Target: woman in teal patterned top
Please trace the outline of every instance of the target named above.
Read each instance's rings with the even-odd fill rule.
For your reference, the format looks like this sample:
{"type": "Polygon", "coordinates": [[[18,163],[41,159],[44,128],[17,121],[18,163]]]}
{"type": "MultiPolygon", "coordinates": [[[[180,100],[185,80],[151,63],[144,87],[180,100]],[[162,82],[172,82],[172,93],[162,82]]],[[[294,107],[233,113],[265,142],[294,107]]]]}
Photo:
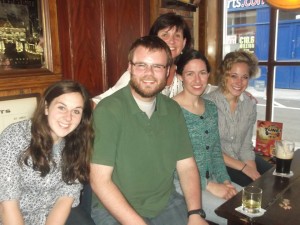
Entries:
{"type": "MultiPolygon", "coordinates": [[[[227,224],[226,220],[217,216],[214,212],[215,208],[237,193],[237,188],[241,189],[238,185],[234,185],[230,182],[230,178],[226,170],[222,154],[218,126],[218,114],[216,105],[212,102],[201,97],[207,85],[210,69],[209,63],[205,56],[198,51],[194,50],[190,50],[181,56],[177,64],[177,72],[180,76],[178,77],[183,81],[184,90],[173,98],[181,107],[185,118],[193,148],[195,158],[201,177],[203,207],[207,215],[207,219],[220,224],[227,224]]],[[[182,193],[179,185],[177,179],[175,179],[176,190],[180,193],[182,193]]]]}

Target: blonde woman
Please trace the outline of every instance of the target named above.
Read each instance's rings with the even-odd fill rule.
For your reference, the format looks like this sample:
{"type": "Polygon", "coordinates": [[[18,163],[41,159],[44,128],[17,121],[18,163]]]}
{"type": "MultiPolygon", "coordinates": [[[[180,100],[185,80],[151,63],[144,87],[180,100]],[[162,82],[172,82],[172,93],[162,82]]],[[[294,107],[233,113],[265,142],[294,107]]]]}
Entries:
{"type": "Polygon", "coordinates": [[[242,186],[246,186],[261,176],[265,172],[272,167],[271,165],[260,157],[255,155],[253,149],[252,138],[253,130],[257,115],[255,99],[251,98],[245,91],[248,86],[249,80],[256,75],[259,69],[258,66],[258,61],[255,55],[247,51],[241,50],[237,50],[226,55],[220,66],[218,74],[219,82],[219,86],[217,90],[208,94],[207,99],[211,100],[217,105],[219,117],[219,127],[221,143],[224,159],[227,169],[232,181],[242,186]]]}

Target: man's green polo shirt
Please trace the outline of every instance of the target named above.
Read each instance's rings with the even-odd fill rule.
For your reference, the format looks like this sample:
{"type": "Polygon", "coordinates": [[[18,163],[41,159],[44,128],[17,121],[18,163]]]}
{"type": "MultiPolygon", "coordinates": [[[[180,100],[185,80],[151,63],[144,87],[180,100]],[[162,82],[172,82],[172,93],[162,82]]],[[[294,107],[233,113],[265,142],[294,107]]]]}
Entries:
{"type": "Polygon", "coordinates": [[[192,147],[182,112],[178,104],[173,100],[159,93],[156,98],[156,108],[150,119],[147,116],[137,105],[131,93],[129,85],[112,95],[102,100],[97,106],[94,112],[94,127],[95,131],[94,152],[92,162],[96,164],[108,165],[114,167],[112,178],[114,182],[131,205],[139,214],[145,217],[154,217],[160,213],[166,206],[169,198],[173,190],[173,176],[176,166],[177,161],[183,159],[188,158],[193,156],[192,147]]]}

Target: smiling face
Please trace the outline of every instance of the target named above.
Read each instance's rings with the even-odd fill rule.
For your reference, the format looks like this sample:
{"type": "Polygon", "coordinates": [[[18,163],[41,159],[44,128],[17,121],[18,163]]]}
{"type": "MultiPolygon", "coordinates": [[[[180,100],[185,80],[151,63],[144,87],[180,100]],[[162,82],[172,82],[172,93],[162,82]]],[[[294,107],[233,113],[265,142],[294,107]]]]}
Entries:
{"type": "Polygon", "coordinates": [[[51,131],[51,133],[54,143],[57,143],[62,138],[66,136],[74,130],[75,130],[81,121],[83,110],[84,103],[83,98],[80,93],[76,92],[69,93],[63,94],[53,99],[50,104],[45,110],[45,115],[47,115],[48,121],[51,131]]]}
{"type": "Polygon", "coordinates": [[[225,84],[225,94],[231,97],[239,97],[246,89],[248,85],[250,76],[249,75],[249,67],[246,63],[240,62],[238,63],[234,63],[230,71],[228,71],[228,75],[226,75],[225,84]]]}
{"type": "Polygon", "coordinates": [[[184,88],[184,92],[196,96],[198,96],[202,95],[207,85],[209,74],[207,71],[206,65],[204,61],[199,59],[192,59],[185,65],[182,74],[182,75],[178,77],[182,80],[184,88]]]}
{"type": "Polygon", "coordinates": [[[166,80],[168,71],[168,67],[166,67],[167,63],[167,55],[165,51],[161,50],[154,50],[150,51],[146,48],[142,46],[138,46],[135,51],[131,63],[129,63],[128,69],[131,74],[131,79],[130,83],[133,96],[143,101],[151,101],[154,99],[156,94],[163,90],[166,84],[166,80]],[[154,69],[153,66],[162,66],[165,67],[161,70],[154,69]],[[137,66],[139,64],[147,65],[142,69],[137,66]]]}
{"type": "Polygon", "coordinates": [[[179,55],[180,55],[182,51],[185,46],[186,42],[186,40],[183,35],[183,31],[180,29],[177,30],[177,29],[175,26],[171,28],[169,27],[163,29],[158,32],[157,36],[167,43],[171,51],[173,59],[174,58],[175,58],[179,55]]]}

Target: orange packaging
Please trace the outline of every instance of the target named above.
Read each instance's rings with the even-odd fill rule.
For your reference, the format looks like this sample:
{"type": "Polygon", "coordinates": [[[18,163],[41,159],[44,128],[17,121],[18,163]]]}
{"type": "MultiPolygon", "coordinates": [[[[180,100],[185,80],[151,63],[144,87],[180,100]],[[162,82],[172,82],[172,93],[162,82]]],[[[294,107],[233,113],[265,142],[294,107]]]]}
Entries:
{"type": "Polygon", "coordinates": [[[272,156],[274,151],[275,146],[275,142],[276,140],[280,140],[282,139],[282,135],[283,123],[267,121],[263,121],[259,120],[257,122],[256,140],[256,144],[255,151],[259,152],[263,155],[268,156],[272,156]]]}

